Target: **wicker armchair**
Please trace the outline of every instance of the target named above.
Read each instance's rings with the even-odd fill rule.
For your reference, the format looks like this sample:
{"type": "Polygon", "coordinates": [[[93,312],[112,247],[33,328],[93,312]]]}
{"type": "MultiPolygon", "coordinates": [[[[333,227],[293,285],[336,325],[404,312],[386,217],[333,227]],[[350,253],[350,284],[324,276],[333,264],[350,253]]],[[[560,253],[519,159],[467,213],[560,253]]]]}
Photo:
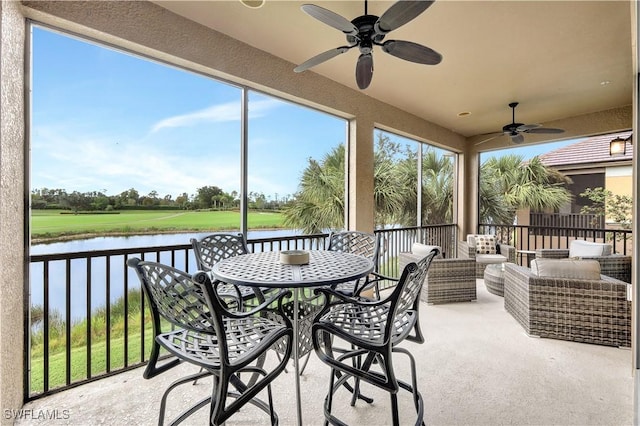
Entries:
{"type": "MultiPolygon", "coordinates": [[[[424,406],[422,397],[417,388],[417,380],[415,359],[407,349],[398,346],[405,340],[423,344],[424,340],[419,323],[419,296],[426,275],[436,251],[424,257],[417,263],[411,263],[406,266],[397,285],[389,296],[379,301],[367,301],[360,298],[350,298],[330,288],[322,288],[315,290],[317,294],[321,293],[325,294],[325,304],[314,320],[312,334],[314,349],[320,360],[331,367],[329,389],[324,404],[325,423],[345,424],[332,414],[333,395],[342,386],[347,384],[347,380],[354,378],[354,388],[351,400],[352,407],[361,396],[359,390],[360,381],[364,381],[389,393],[393,425],[399,425],[397,394],[402,389],[412,394],[417,416],[416,424],[423,424],[424,406]],[[399,380],[395,375],[393,357],[399,353],[405,354],[408,358],[411,375],[411,383],[399,380]],[[334,345],[338,341],[349,343],[350,349],[335,350],[334,345]]],[[[372,399],[364,399],[370,403],[372,399]]]]}
{"type": "Polygon", "coordinates": [[[507,263],[505,269],[504,301],[506,310],[523,326],[528,335],[611,346],[631,347],[631,303],[627,298],[627,283],[602,275],[596,280],[536,276],[530,269],[518,265],[507,263]]]}
{"type": "Polygon", "coordinates": [[[602,274],[619,280],[627,283],[631,283],[631,275],[632,257],[616,254],[612,254],[612,248],[611,244],[594,243],[587,241],[575,240],[570,243],[570,249],[537,249],[535,252],[536,259],[545,258],[553,258],[557,259],[574,257],[597,260],[600,264],[602,274]],[[598,255],[593,255],[592,247],[598,247],[602,247],[602,252],[598,255]],[[590,253],[581,252],[580,249],[584,247],[589,247],[590,253]]]}
{"type": "Polygon", "coordinates": [[[285,290],[248,312],[229,311],[220,299],[216,288],[220,283],[212,283],[208,275],[201,271],[192,276],[174,268],[159,263],[142,261],[132,257],[126,264],[136,271],[150,304],[155,330],[156,324],[155,318],[160,318],[174,325],[172,331],[155,333],[155,342],[179,360],[201,367],[201,373],[177,380],[167,388],[161,400],[158,425],[163,425],[168,393],[178,386],[206,375],[214,376],[212,394],[188,408],[170,424],[178,424],[204,406],[210,406],[210,425],[224,424],[231,416],[248,403],[257,407],[269,415],[271,424],[278,424],[278,418],[272,407],[271,382],[284,370],[292,349],[293,336],[291,322],[282,310],[282,299],[292,294],[285,290]],[[282,344],[286,349],[285,356],[277,362],[262,363],[264,356],[276,352],[268,350],[282,344]],[[263,310],[277,302],[277,309],[269,312],[274,315],[278,314],[278,321],[259,315],[263,310]],[[267,388],[268,404],[257,398],[258,393],[267,388]],[[248,373],[252,379],[248,383],[241,381],[240,373],[248,373]]]}
{"type": "MultiPolygon", "coordinates": [[[[421,300],[431,304],[472,301],[477,299],[476,290],[476,260],[459,258],[444,259],[440,253],[433,260],[426,276],[421,294],[421,300]]],[[[419,261],[424,255],[420,254],[400,252],[399,255],[399,267],[402,271],[409,263],[419,261]]]]}
{"type": "MultiPolygon", "coordinates": [[[[474,259],[476,263],[476,278],[482,279],[484,275],[484,270],[488,264],[505,263],[507,262],[516,263],[516,251],[515,247],[507,244],[496,242],[495,247],[495,254],[477,254],[476,237],[482,236],[475,234],[468,234],[466,241],[458,241],[458,258],[469,259],[474,259]]],[[[488,235],[488,237],[496,237],[494,236],[488,235]]]]}

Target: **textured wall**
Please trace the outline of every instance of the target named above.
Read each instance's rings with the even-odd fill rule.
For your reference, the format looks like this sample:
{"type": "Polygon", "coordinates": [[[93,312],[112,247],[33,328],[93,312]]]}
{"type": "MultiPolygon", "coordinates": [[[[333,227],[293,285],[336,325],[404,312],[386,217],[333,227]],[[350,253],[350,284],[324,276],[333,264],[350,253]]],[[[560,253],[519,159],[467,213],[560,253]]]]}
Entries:
{"type": "Polygon", "coordinates": [[[23,341],[24,243],[23,235],[24,207],[24,143],[23,63],[24,41],[24,21],[19,9],[19,4],[14,2],[1,2],[0,7],[0,246],[0,311],[0,407],[2,411],[2,423],[9,423],[4,414],[6,409],[17,409],[21,407],[23,394],[23,355],[22,346],[23,341]]]}

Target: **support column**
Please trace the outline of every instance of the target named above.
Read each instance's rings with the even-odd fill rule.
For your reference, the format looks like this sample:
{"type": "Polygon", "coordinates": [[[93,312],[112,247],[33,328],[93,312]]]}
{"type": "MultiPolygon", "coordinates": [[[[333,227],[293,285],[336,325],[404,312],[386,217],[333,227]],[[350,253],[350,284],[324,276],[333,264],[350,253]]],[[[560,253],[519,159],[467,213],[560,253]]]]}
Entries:
{"type": "Polygon", "coordinates": [[[12,424],[14,420],[10,410],[19,410],[23,406],[24,348],[25,250],[24,228],[25,184],[25,155],[24,60],[25,21],[20,9],[20,2],[4,1],[0,3],[0,244],[3,248],[0,252],[0,360],[0,394],[1,424],[12,424]]]}
{"type": "Polygon", "coordinates": [[[468,233],[476,233],[478,225],[479,173],[480,166],[478,152],[472,148],[466,147],[464,153],[459,155],[458,170],[459,177],[458,184],[458,238],[463,241],[468,233]]]}
{"type": "Polygon", "coordinates": [[[347,221],[346,225],[347,229],[368,232],[373,232],[375,224],[374,214],[375,206],[373,193],[374,187],[374,158],[373,139],[374,125],[372,121],[358,117],[358,119],[351,120],[349,128],[349,144],[347,154],[347,182],[348,189],[347,221]]]}

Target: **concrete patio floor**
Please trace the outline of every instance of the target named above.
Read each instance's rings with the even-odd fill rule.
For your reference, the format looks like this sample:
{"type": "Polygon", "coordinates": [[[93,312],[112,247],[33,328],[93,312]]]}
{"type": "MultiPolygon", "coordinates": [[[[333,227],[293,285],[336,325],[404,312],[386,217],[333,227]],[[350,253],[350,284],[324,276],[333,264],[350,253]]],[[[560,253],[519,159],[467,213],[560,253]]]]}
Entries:
{"type": "MultiPolygon", "coordinates": [[[[425,401],[425,424],[430,425],[633,425],[633,402],[632,355],[630,350],[586,344],[528,337],[518,323],[505,311],[502,298],[487,292],[481,279],[477,281],[478,300],[474,302],[436,305],[422,304],[421,321],[426,340],[422,345],[407,343],[418,363],[419,388],[425,401]]],[[[194,370],[190,365],[184,365],[151,380],[142,379],[142,369],[137,369],[30,402],[23,408],[34,410],[30,419],[16,421],[17,425],[38,424],[156,425],[160,398],[167,385],[174,379],[194,370]],[[58,410],[59,420],[35,420],[40,410],[58,410]]],[[[301,379],[304,425],[319,425],[323,423],[322,405],[328,384],[329,369],[313,354],[301,379]]],[[[370,406],[362,401],[350,408],[346,391],[334,401],[336,411],[343,420],[352,425],[385,425],[391,423],[388,396],[366,385],[362,392],[376,399],[370,406]]],[[[289,368],[289,373],[280,375],[273,384],[274,404],[282,425],[296,425],[294,379],[289,368]]],[[[184,385],[170,395],[169,416],[176,414],[193,401],[210,392],[210,378],[195,385],[184,385]]],[[[227,425],[269,424],[267,416],[249,405],[228,421],[227,425]]],[[[401,424],[413,424],[415,412],[409,395],[400,392],[401,424]]],[[[203,409],[187,420],[185,424],[207,424],[207,410],[203,409]]],[[[402,357],[398,357],[399,377],[407,377],[402,357]]]]}

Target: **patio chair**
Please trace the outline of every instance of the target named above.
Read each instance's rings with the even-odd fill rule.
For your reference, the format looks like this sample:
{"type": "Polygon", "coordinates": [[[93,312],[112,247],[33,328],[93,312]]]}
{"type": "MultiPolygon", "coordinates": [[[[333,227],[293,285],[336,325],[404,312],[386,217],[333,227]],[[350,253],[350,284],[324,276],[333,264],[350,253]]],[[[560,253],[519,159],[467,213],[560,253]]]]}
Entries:
{"type": "Polygon", "coordinates": [[[411,252],[400,252],[398,258],[399,269],[403,270],[410,262],[417,262],[432,250],[438,250],[438,254],[434,258],[429,268],[420,296],[423,301],[432,304],[473,301],[477,299],[476,286],[476,263],[474,259],[462,258],[443,258],[440,247],[414,243],[411,252]]]}
{"type": "Polygon", "coordinates": [[[602,274],[631,284],[631,271],[632,257],[616,254],[612,254],[612,245],[607,243],[601,243],[582,240],[572,240],[569,244],[569,249],[535,249],[535,259],[546,258],[553,258],[557,259],[566,258],[576,258],[597,260],[600,265],[602,274]]]}
{"type": "Polygon", "coordinates": [[[379,299],[379,285],[381,281],[386,280],[398,281],[395,279],[379,274],[378,269],[378,260],[380,253],[380,238],[374,234],[357,231],[343,231],[341,232],[333,232],[329,235],[327,250],[357,254],[369,258],[374,264],[374,270],[369,276],[364,279],[346,283],[338,284],[332,287],[339,292],[348,296],[363,296],[366,291],[373,290],[373,294],[376,299],[379,299]]]}
{"type": "MultiPolygon", "coordinates": [[[[230,257],[249,253],[247,245],[243,234],[239,233],[235,234],[225,233],[214,233],[199,240],[194,238],[190,239],[195,256],[198,270],[208,272],[219,261],[230,257]]],[[[252,303],[257,299],[258,303],[264,301],[263,290],[247,286],[239,286],[228,284],[222,284],[217,288],[224,300],[231,299],[238,307],[241,310],[245,308],[247,303],[252,303]]],[[[264,289],[265,292],[270,290],[264,289]]]]}
{"type": "Polygon", "coordinates": [[[424,413],[424,405],[422,397],[417,387],[415,360],[408,350],[399,346],[405,339],[422,344],[424,340],[419,324],[419,298],[422,286],[432,260],[437,253],[433,251],[416,263],[410,263],[405,267],[398,283],[391,294],[379,301],[370,301],[346,296],[330,288],[321,288],[316,290],[317,294],[325,294],[325,304],[314,320],[312,334],[314,349],[320,360],[331,367],[329,390],[324,403],[325,421],[334,424],[345,424],[332,414],[333,395],[352,377],[355,381],[350,403],[353,407],[360,396],[360,381],[364,381],[390,393],[393,425],[399,425],[397,393],[402,389],[411,392],[417,415],[416,424],[421,424],[424,413]],[[402,353],[408,356],[411,376],[411,384],[400,380],[395,375],[393,358],[395,353],[402,353]],[[334,350],[334,340],[343,341],[351,345],[350,349],[334,350]]]}
{"type": "Polygon", "coordinates": [[[516,263],[516,252],[515,247],[507,244],[499,243],[495,235],[490,235],[468,234],[466,241],[458,241],[458,257],[463,258],[474,259],[476,263],[476,278],[482,279],[484,275],[484,270],[488,264],[496,264],[509,262],[516,263]]]}
{"type": "MultiPolygon", "coordinates": [[[[127,264],[136,270],[148,298],[153,318],[161,318],[175,326],[172,331],[156,334],[155,341],[178,359],[198,366],[205,370],[196,376],[212,375],[214,381],[211,395],[185,410],[171,424],[176,424],[183,421],[200,408],[210,405],[210,424],[221,425],[248,402],[269,414],[271,423],[278,424],[278,418],[273,408],[270,383],[283,371],[292,349],[292,324],[282,310],[282,299],[290,295],[289,291],[282,291],[248,312],[229,311],[216,292],[219,281],[212,282],[208,275],[201,270],[192,276],[180,270],[158,263],[141,261],[132,257],[127,264]],[[260,365],[260,358],[270,353],[269,349],[283,343],[286,349],[284,358],[274,363],[267,363],[269,370],[260,365]],[[270,312],[279,314],[278,321],[258,314],[277,301],[277,309],[270,312]],[[260,378],[253,383],[244,383],[239,376],[242,371],[260,378]],[[267,387],[268,404],[257,398],[257,394],[267,387]]],[[[174,381],[162,396],[158,424],[163,425],[168,394],[178,386],[193,380],[192,376],[174,381]]]]}
{"type": "Polygon", "coordinates": [[[528,335],[579,342],[620,347],[631,347],[631,302],[626,297],[631,285],[601,274],[599,262],[592,260],[552,259],[536,259],[531,262],[531,269],[510,263],[505,264],[504,307],[523,327],[528,335]]]}

